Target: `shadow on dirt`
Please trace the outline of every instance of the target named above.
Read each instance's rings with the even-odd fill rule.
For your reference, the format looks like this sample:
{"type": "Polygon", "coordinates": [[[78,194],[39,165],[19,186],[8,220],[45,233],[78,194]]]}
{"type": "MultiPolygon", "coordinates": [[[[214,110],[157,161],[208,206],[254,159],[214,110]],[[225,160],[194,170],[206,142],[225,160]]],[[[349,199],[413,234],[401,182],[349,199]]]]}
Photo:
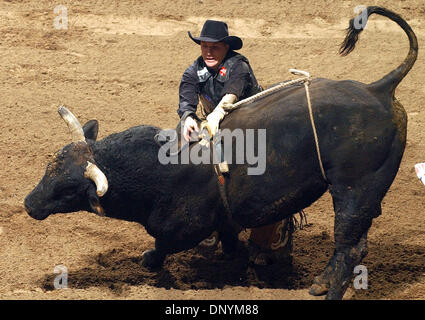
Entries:
{"type": "MultiPolygon", "coordinates": [[[[328,257],[323,257],[323,253],[332,247],[332,241],[328,239],[321,242],[314,238],[309,240],[315,243],[314,253],[309,252],[310,259],[303,259],[309,262],[304,264],[296,257],[305,254],[299,250],[294,250],[294,261],[285,261],[268,266],[255,266],[249,262],[249,254],[246,242],[241,242],[241,247],[238,254],[230,257],[223,254],[221,248],[212,248],[198,247],[187,251],[171,255],[165,260],[164,267],[157,271],[150,271],[140,265],[141,259],[140,251],[127,251],[120,249],[115,249],[89,258],[85,267],[78,270],[68,270],[68,287],[72,288],[81,289],[92,287],[106,287],[118,294],[123,293],[126,287],[136,285],[147,285],[168,289],[173,288],[182,290],[195,289],[221,289],[227,286],[255,286],[261,288],[297,289],[308,288],[314,277],[326,263],[328,257]],[[310,258],[317,259],[325,263],[316,263],[310,258]]],[[[38,281],[40,286],[45,290],[54,290],[54,281],[57,274],[48,274],[38,281]]]]}
{"type": "MultiPolygon", "coordinates": [[[[140,266],[141,256],[140,252],[119,250],[115,249],[90,258],[87,266],[77,270],[69,270],[68,279],[68,288],[85,289],[91,287],[104,287],[108,288],[118,295],[125,294],[126,287],[138,285],[146,285],[168,289],[173,288],[182,290],[197,289],[221,289],[227,286],[235,286],[283,289],[308,289],[312,282],[314,277],[320,273],[326,265],[333,251],[333,240],[327,235],[312,235],[304,234],[294,241],[293,263],[279,263],[269,266],[253,266],[248,259],[248,250],[245,242],[238,255],[230,258],[222,254],[221,248],[215,249],[198,247],[188,251],[172,255],[167,258],[162,269],[154,272],[140,266]]],[[[414,283],[425,274],[425,266],[423,262],[425,247],[402,245],[381,245],[370,244],[369,249],[370,255],[362,262],[368,269],[368,290],[356,290],[352,299],[380,299],[410,283],[414,283]]],[[[55,290],[53,285],[56,275],[48,274],[38,281],[43,290],[55,290]]]]}

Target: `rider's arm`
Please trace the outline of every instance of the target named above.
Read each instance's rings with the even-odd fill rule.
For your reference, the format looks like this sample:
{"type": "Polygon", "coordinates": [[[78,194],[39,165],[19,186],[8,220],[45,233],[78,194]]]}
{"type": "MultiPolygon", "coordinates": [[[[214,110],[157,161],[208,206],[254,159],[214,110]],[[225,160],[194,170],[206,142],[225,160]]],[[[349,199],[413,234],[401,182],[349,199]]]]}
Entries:
{"type": "Polygon", "coordinates": [[[191,65],[184,73],[181,80],[179,88],[179,107],[177,111],[180,118],[184,115],[187,116],[190,114],[195,114],[199,100],[198,94],[199,92],[198,84],[198,80],[195,66],[191,65]]]}

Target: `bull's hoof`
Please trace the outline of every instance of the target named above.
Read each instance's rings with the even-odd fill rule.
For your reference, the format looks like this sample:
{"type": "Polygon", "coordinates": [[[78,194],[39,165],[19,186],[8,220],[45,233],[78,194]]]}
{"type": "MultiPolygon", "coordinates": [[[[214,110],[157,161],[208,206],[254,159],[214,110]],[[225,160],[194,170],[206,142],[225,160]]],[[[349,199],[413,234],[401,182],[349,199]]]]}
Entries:
{"type": "Polygon", "coordinates": [[[322,284],[317,284],[315,283],[310,287],[309,294],[315,296],[320,296],[325,295],[328,291],[328,289],[326,285],[322,284]]]}
{"type": "Polygon", "coordinates": [[[327,293],[329,289],[327,284],[323,279],[321,276],[316,276],[314,279],[312,286],[310,288],[309,293],[314,296],[319,296],[323,295],[327,293]]]}
{"type": "Polygon", "coordinates": [[[148,250],[142,253],[142,259],[140,263],[143,267],[149,268],[147,269],[152,270],[153,270],[161,268],[163,264],[164,258],[163,256],[158,254],[158,252],[154,249],[150,250],[148,250]]]}

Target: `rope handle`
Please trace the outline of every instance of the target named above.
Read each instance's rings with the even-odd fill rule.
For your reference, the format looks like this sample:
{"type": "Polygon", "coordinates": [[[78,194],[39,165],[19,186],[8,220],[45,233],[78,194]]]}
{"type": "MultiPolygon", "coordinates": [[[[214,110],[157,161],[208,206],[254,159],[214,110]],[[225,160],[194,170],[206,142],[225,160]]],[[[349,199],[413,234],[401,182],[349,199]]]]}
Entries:
{"type": "Polygon", "coordinates": [[[309,72],[296,69],[291,68],[290,70],[289,68],[289,72],[295,75],[302,75],[306,77],[306,78],[310,78],[310,74],[309,72]]]}

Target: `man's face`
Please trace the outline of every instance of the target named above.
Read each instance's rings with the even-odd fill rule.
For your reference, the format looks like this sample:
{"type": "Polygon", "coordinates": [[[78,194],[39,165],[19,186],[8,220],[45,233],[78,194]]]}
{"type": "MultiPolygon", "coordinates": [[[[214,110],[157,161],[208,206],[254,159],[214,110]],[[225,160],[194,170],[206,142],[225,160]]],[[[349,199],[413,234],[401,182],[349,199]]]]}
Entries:
{"type": "Polygon", "coordinates": [[[207,67],[217,70],[219,65],[220,65],[226,55],[228,50],[229,50],[229,45],[223,42],[209,42],[201,41],[201,51],[203,59],[207,67]]]}

